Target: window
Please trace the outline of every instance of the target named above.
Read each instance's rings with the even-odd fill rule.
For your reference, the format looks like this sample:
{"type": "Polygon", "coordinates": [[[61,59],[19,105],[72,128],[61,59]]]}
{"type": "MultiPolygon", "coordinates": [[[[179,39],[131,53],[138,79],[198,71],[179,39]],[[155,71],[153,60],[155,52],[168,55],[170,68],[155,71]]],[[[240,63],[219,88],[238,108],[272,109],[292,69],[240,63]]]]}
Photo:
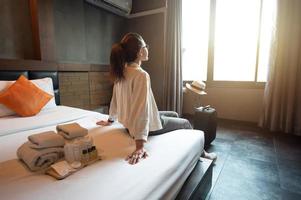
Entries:
{"type": "Polygon", "coordinates": [[[183,0],[182,15],[183,24],[182,22],[183,44],[182,42],[183,50],[183,80],[206,80],[207,73],[208,51],[209,29],[210,4],[210,0],[183,0]]]}
{"type": "Polygon", "coordinates": [[[204,0],[200,1],[194,0],[184,0],[182,10],[183,25],[182,29],[183,33],[183,80],[230,81],[261,82],[266,82],[270,47],[275,20],[276,0],[204,0]]]}

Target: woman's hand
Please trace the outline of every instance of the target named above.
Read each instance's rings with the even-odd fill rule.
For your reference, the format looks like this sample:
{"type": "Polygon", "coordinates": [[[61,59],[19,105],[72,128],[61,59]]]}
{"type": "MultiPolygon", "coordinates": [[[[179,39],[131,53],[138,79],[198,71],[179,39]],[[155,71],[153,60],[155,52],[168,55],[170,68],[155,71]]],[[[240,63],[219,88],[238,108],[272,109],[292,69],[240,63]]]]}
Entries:
{"type": "Polygon", "coordinates": [[[138,163],[142,158],[144,159],[148,157],[149,156],[145,149],[144,150],[144,145],[145,141],[143,140],[138,140],[134,141],[136,142],[136,150],[126,158],[126,161],[128,161],[128,163],[133,165],[138,163]]]}
{"type": "Polygon", "coordinates": [[[137,149],[131,154],[126,158],[126,161],[128,161],[128,163],[133,165],[138,163],[142,158],[144,159],[148,157],[148,154],[144,148],[140,149],[137,149]]]}
{"type": "Polygon", "coordinates": [[[113,123],[106,120],[102,120],[95,123],[98,125],[107,126],[108,126],[112,124],[113,123]]]}

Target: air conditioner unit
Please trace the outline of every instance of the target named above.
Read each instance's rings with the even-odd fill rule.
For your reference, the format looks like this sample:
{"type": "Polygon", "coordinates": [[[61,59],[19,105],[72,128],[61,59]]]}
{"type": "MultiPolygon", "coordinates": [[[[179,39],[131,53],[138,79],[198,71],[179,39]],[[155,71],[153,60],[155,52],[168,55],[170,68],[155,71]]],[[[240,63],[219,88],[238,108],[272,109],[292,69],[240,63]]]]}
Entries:
{"type": "Polygon", "coordinates": [[[104,8],[105,9],[118,15],[123,16],[127,16],[130,14],[132,6],[132,0],[86,0],[86,2],[87,2],[98,7],[104,8]]]}

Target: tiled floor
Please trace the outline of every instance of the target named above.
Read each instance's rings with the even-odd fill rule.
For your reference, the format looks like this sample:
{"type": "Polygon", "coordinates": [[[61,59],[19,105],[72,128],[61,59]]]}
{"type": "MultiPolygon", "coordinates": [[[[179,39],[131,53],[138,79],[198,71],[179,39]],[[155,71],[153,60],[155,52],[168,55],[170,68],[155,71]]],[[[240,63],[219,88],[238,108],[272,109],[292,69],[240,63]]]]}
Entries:
{"type": "Polygon", "coordinates": [[[260,199],[275,200],[279,199],[288,200],[292,199],[296,200],[301,199],[301,137],[278,133],[271,134],[256,127],[240,123],[236,123],[227,121],[220,121],[217,132],[217,137],[212,144],[207,150],[210,152],[214,151],[218,154],[218,158],[213,169],[213,185],[207,197],[207,200],[243,200],[247,199],[254,200],[260,199]]]}

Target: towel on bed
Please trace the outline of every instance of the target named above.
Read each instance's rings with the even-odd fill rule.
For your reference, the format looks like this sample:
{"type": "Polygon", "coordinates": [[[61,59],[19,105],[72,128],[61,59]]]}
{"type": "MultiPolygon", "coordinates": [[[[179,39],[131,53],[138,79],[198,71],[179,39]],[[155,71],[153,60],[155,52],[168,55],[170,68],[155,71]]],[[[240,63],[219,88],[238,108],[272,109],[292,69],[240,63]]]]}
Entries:
{"type": "Polygon", "coordinates": [[[30,142],[26,142],[18,148],[17,153],[18,158],[22,160],[28,167],[31,171],[36,171],[47,168],[58,160],[63,157],[64,153],[63,154],[64,151],[63,147],[56,147],[39,149],[35,149],[30,147],[30,142]]]}
{"type": "Polygon", "coordinates": [[[64,138],[60,135],[57,134],[53,131],[47,131],[41,133],[35,134],[28,136],[28,140],[31,142],[30,147],[36,149],[54,147],[63,147],[65,143],[65,142],[64,138]]]}
{"type": "Polygon", "coordinates": [[[86,136],[88,134],[88,130],[82,127],[77,123],[71,123],[69,124],[57,125],[56,130],[57,128],[58,134],[59,134],[63,136],[64,138],[69,139],[74,139],[74,138],[86,136]]]}

